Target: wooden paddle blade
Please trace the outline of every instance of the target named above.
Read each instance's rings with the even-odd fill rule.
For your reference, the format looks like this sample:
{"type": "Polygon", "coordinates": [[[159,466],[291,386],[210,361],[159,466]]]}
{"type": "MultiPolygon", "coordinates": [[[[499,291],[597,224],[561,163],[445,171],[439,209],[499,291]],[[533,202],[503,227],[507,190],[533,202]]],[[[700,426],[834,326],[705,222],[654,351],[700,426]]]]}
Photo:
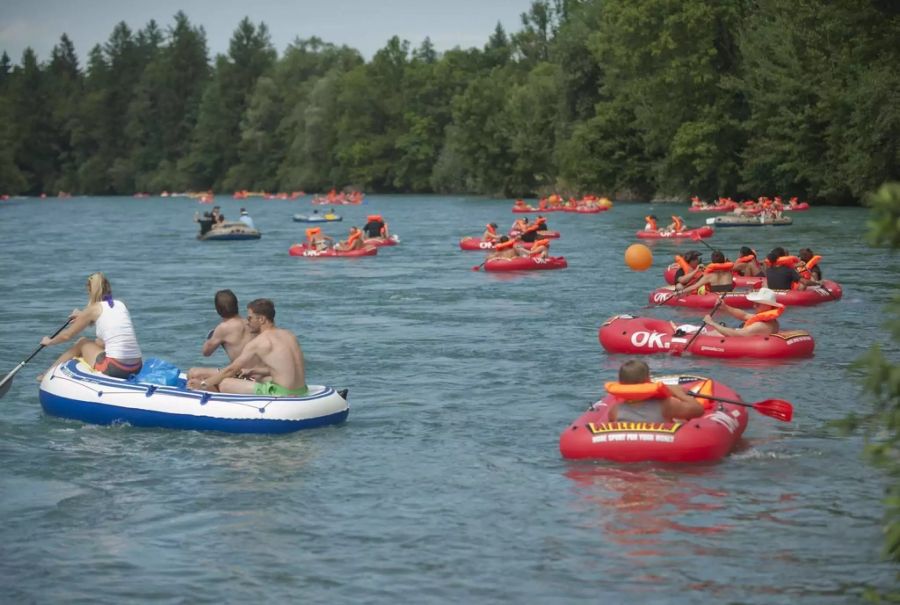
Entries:
{"type": "Polygon", "coordinates": [[[770,399],[758,402],[751,406],[762,414],[776,419],[781,421],[788,422],[792,421],[793,411],[793,407],[789,402],[778,399],[770,399]]]}

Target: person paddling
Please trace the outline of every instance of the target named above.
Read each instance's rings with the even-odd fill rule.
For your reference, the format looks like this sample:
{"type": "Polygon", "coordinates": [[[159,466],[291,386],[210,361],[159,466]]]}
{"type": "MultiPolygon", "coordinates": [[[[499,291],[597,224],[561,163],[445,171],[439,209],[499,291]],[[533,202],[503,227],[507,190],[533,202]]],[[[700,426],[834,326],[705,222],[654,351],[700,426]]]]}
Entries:
{"type": "Polygon", "coordinates": [[[708,328],[724,336],[764,336],[776,333],[781,329],[778,320],[785,310],[784,304],[777,302],[775,292],[769,288],[762,288],[746,295],[747,300],[754,303],[753,314],[723,303],[720,307],[734,317],[744,322],[741,328],[730,328],[717,322],[708,314],[702,319],[708,328]]]}
{"type": "Polygon", "coordinates": [[[663,423],[681,419],[685,420],[701,416],[706,410],[701,403],[678,386],[651,382],[649,366],[645,362],[638,360],[628,360],[620,367],[618,382],[609,382],[604,386],[607,392],[624,400],[612,407],[609,413],[610,422],[622,421],[663,423]]]}
{"type": "Polygon", "coordinates": [[[70,315],[71,324],[53,337],[43,337],[39,344],[46,347],[68,341],[91,324],[95,325],[96,339],[81,338],[52,364],[48,370],[70,359],[81,357],[95,370],[116,378],[128,378],[140,372],[142,365],[142,355],[128,310],[123,302],[113,297],[110,283],[103,273],[95,272],[87,278],[88,303],[82,310],[74,309],[70,315]]]}

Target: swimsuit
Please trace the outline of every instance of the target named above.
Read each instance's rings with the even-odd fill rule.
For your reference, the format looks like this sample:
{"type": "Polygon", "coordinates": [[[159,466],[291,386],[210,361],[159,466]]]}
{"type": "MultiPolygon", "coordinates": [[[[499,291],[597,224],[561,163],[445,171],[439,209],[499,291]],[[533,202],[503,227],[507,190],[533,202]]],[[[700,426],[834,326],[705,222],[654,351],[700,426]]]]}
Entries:
{"type": "Polygon", "coordinates": [[[258,395],[280,397],[294,397],[306,395],[308,392],[308,387],[305,386],[298,389],[288,389],[273,382],[260,382],[255,385],[254,394],[258,395]]]}
{"type": "Polygon", "coordinates": [[[132,360],[120,360],[106,356],[105,352],[101,352],[96,359],[93,369],[115,378],[128,379],[139,373],[142,367],[142,359],[132,360]]]}

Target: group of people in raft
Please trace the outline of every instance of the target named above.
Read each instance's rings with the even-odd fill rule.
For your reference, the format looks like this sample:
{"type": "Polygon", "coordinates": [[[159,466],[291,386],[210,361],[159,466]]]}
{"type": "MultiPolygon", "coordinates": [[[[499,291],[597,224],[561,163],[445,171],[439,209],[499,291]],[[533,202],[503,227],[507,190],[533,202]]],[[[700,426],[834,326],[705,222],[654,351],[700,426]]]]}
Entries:
{"type": "Polygon", "coordinates": [[[487,224],[481,241],[493,243],[493,249],[488,251],[487,259],[504,258],[510,259],[520,257],[545,258],[549,256],[550,239],[541,235],[549,231],[546,217],[538,215],[532,223],[526,216],[515,220],[510,229],[510,235],[501,235],[497,233],[498,225],[493,222],[487,224]],[[521,244],[531,244],[527,249],[521,244]]]}
{"type": "MultiPolygon", "coordinates": [[[[221,345],[232,363],[223,368],[196,367],[189,370],[187,386],[192,389],[256,395],[266,397],[301,396],[307,393],[303,352],[295,335],[291,331],[275,326],[275,305],[271,300],[262,298],[251,301],[247,306],[247,318],[240,317],[237,297],[229,289],[216,292],[214,304],[221,321],[210,333],[202,348],[203,356],[211,356],[221,345]]],[[[94,370],[116,378],[128,379],[138,374],[143,366],[142,354],[128,309],[121,300],[114,298],[109,281],[102,273],[93,273],[87,279],[88,303],[84,308],[72,310],[69,325],[54,337],[42,337],[41,346],[51,346],[72,340],[92,323],[96,328],[96,339],[81,337],[55,361],[50,368],[74,358],[83,358],[94,370]]]]}
{"type": "Polygon", "coordinates": [[[732,210],[739,214],[742,213],[777,212],[779,217],[784,209],[795,209],[808,207],[808,203],[800,204],[798,197],[791,197],[786,206],[780,196],[776,196],[772,199],[765,196],[758,197],[758,200],[749,200],[739,203],[728,197],[720,197],[715,204],[708,204],[703,201],[699,197],[695,196],[691,198],[691,207],[698,210],[716,210],[725,209],[732,210]]]}
{"type": "Polygon", "coordinates": [[[675,273],[673,290],[678,294],[731,292],[735,289],[734,276],[754,277],[765,276],[767,286],[748,294],[746,298],[754,303],[754,313],[749,313],[722,303],[721,308],[731,315],[745,322],[741,328],[730,328],[715,322],[709,314],[704,317],[704,323],[712,330],[724,336],[768,335],[779,331],[778,317],[784,312],[784,306],[776,301],[775,290],[803,289],[819,285],[823,277],[819,264],[821,257],[808,248],[801,249],[798,256],[792,256],[781,246],[772,249],[761,264],[757,258],[756,252],[748,247],[741,247],[739,258],[734,262],[728,261],[721,250],[712,250],[710,264],[702,265],[702,255],[699,251],[693,250],[675,257],[678,268],[675,273]]]}
{"type": "MultiPolygon", "coordinates": [[[[722,304],[721,308],[744,323],[740,328],[731,328],[717,322],[708,313],[703,319],[705,326],[703,330],[725,336],[762,336],[778,332],[780,328],[778,320],[785,310],[784,305],[778,303],[773,289],[803,288],[816,285],[822,280],[820,258],[808,248],[801,249],[798,257],[789,256],[782,247],[775,247],[761,264],[757,259],[755,251],[743,246],[740,258],[735,263],[727,262],[723,253],[718,250],[712,252],[710,265],[702,266],[700,251],[690,251],[682,257],[676,257],[680,266],[675,275],[675,289],[680,292],[696,291],[706,287],[713,292],[727,292],[733,290],[733,275],[756,276],[765,275],[768,286],[747,294],[747,299],[753,302],[753,313],[722,304]]],[[[695,397],[676,385],[667,385],[651,381],[649,367],[642,360],[628,360],[620,367],[618,381],[605,383],[605,391],[622,399],[610,412],[609,421],[666,422],[695,418],[703,415],[708,407],[701,398],[695,397]]],[[[679,326],[684,331],[697,330],[697,326],[679,326]]]]}
{"type": "Polygon", "coordinates": [[[644,231],[658,232],[664,235],[675,233],[683,232],[686,228],[684,220],[682,217],[675,215],[671,215],[672,222],[663,229],[661,231],[658,226],[658,218],[654,215],[649,215],[645,217],[645,221],[644,231]]]}
{"type": "Polygon", "coordinates": [[[366,224],[361,229],[355,226],[350,227],[347,239],[335,243],[334,238],[324,234],[320,227],[312,227],[305,229],[306,239],[305,244],[307,248],[322,251],[332,248],[338,251],[349,251],[364,248],[366,239],[389,239],[388,225],[380,215],[368,215],[366,224]]]}

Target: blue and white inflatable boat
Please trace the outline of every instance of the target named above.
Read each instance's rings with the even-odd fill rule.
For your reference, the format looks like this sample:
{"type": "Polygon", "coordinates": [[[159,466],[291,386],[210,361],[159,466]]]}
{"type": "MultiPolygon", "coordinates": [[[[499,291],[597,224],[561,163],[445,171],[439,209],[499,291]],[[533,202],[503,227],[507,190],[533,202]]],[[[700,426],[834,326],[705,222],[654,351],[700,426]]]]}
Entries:
{"type": "Polygon", "coordinates": [[[95,424],[129,424],[134,426],[217,431],[236,433],[285,433],[344,422],[350,412],[345,390],[340,392],[331,387],[310,385],[308,394],[302,397],[266,397],[196,391],[180,386],[167,386],[117,379],[95,371],[78,358],[59,365],[44,375],[40,385],[40,400],[43,410],[48,414],[95,424]]]}

